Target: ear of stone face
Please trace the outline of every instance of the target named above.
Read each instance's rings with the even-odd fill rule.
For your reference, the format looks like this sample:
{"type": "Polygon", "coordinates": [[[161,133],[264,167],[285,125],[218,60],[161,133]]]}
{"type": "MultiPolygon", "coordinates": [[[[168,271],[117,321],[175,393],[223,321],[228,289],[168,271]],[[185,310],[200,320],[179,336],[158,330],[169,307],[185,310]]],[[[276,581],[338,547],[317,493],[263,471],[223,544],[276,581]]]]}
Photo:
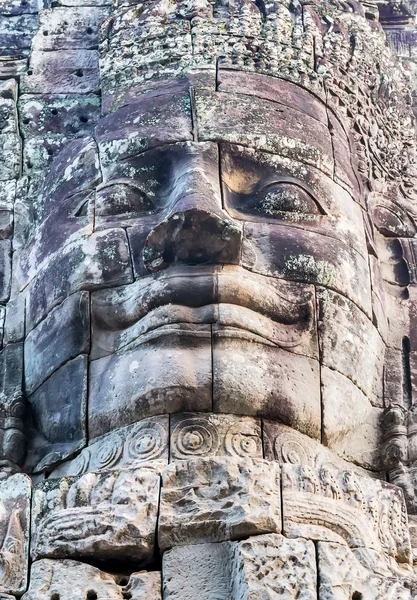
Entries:
{"type": "Polygon", "coordinates": [[[215,458],[197,458],[186,461],[177,461],[166,467],[162,475],[162,484],[160,510],[158,525],[158,541],[160,549],[165,550],[175,545],[199,544],[214,541],[220,541],[267,532],[279,532],[281,528],[280,481],[278,465],[260,459],[215,457],[215,458]]]}
{"type": "Polygon", "coordinates": [[[267,595],[291,599],[302,598],[308,600],[317,600],[317,580],[314,544],[310,541],[299,539],[289,540],[280,535],[272,534],[253,537],[241,542],[227,542],[174,547],[163,555],[163,581],[164,597],[168,600],[191,600],[197,596],[202,600],[208,600],[212,598],[233,599],[246,599],[260,597],[267,595]]]}
{"type": "Polygon", "coordinates": [[[59,479],[49,479],[37,486],[34,491],[32,513],[32,531],[31,554],[34,560],[47,557],[54,558],[79,558],[99,560],[119,560],[145,563],[150,561],[154,553],[160,482],[160,475],[148,470],[119,469],[112,472],[90,473],[77,477],[67,477],[59,479]]]}
{"type": "Polygon", "coordinates": [[[45,600],[45,598],[58,598],[62,600],[82,600],[89,599],[124,600],[127,596],[133,600],[161,600],[161,577],[159,572],[136,572],[129,576],[119,575],[112,575],[92,566],[71,560],[54,560],[44,559],[33,563],[31,568],[30,587],[21,600],[45,600]]]}
{"type": "Polygon", "coordinates": [[[0,480],[0,537],[1,541],[0,554],[0,593],[21,595],[26,589],[28,573],[28,562],[30,515],[31,485],[30,478],[22,474],[16,474],[0,480]]]}

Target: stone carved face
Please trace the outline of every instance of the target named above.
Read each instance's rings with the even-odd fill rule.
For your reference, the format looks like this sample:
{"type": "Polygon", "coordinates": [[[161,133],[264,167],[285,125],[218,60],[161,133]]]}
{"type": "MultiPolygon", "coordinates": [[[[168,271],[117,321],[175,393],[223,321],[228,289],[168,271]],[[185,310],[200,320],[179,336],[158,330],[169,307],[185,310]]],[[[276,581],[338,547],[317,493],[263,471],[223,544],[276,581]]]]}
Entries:
{"type": "Polygon", "coordinates": [[[382,400],[383,326],[376,321],[365,227],[368,218],[347,134],[338,118],[311,94],[293,84],[266,76],[221,70],[217,90],[203,79],[191,88],[187,81],[161,85],[156,91],[137,97],[97,123],[95,138],[72,141],[55,160],[45,184],[43,220],[31,248],[22,261],[21,272],[30,282],[26,306],[25,379],[37,431],[48,441],[38,456],[47,465],[81,447],[88,433],[90,439],[150,415],[186,411],[209,411],[262,416],[280,421],[356,460],[354,448],[344,447],[345,436],[368,436],[370,450],[360,455],[363,464],[375,469],[374,456],[382,400]]]}

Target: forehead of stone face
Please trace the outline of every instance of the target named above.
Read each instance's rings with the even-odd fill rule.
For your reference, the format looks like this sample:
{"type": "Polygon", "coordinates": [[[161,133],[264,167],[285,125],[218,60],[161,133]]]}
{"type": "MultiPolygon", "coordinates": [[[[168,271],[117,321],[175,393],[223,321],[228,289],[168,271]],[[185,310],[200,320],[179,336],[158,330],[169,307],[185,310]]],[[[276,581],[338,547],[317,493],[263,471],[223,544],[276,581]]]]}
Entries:
{"type": "Polygon", "coordinates": [[[188,82],[164,83],[150,92],[135,97],[129,96],[129,103],[101,120],[96,129],[96,133],[104,181],[120,176],[118,164],[137,154],[162,145],[190,140],[197,141],[229,142],[295,159],[317,168],[340,183],[358,196],[359,184],[352,162],[353,157],[348,136],[338,119],[311,93],[292,83],[262,75],[225,70],[220,71],[217,88],[204,85],[192,87],[188,82]]]}

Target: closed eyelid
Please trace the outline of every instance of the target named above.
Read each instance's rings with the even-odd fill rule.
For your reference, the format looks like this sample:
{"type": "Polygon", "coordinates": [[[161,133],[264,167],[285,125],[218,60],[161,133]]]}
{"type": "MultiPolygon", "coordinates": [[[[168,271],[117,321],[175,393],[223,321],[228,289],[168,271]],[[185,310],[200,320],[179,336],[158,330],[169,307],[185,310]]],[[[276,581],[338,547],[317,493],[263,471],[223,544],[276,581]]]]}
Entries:
{"type": "Polygon", "coordinates": [[[257,190],[253,195],[254,198],[264,197],[268,194],[274,191],[280,191],[284,194],[285,191],[289,198],[291,194],[300,194],[306,199],[314,204],[319,214],[326,215],[327,211],[323,208],[322,203],[318,201],[314,193],[304,185],[299,182],[294,181],[288,178],[280,179],[269,183],[265,186],[257,190]]]}
{"type": "Polygon", "coordinates": [[[129,180],[115,180],[107,184],[101,185],[97,188],[96,205],[96,215],[103,216],[114,216],[132,213],[146,213],[154,209],[154,202],[136,183],[129,180]]]}

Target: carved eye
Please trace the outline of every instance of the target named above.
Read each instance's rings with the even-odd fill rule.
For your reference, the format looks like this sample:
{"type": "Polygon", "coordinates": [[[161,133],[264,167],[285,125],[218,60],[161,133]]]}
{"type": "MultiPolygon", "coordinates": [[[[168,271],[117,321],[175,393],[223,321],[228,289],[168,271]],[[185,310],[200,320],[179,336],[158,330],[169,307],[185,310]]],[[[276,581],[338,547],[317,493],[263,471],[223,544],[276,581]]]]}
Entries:
{"type": "Polygon", "coordinates": [[[115,216],[128,215],[139,216],[152,212],[154,205],[148,196],[139,188],[130,182],[129,183],[121,182],[113,182],[103,187],[101,187],[97,190],[95,210],[96,216],[115,216]]]}
{"type": "Polygon", "coordinates": [[[266,216],[275,217],[283,217],[287,213],[293,213],[303,215],[319,215],[324,214],[324,212],[311,194],[301,187],[293,183],[286,182],[270,184],[257,193],[252,202],[252,210],[266,216]]]}

